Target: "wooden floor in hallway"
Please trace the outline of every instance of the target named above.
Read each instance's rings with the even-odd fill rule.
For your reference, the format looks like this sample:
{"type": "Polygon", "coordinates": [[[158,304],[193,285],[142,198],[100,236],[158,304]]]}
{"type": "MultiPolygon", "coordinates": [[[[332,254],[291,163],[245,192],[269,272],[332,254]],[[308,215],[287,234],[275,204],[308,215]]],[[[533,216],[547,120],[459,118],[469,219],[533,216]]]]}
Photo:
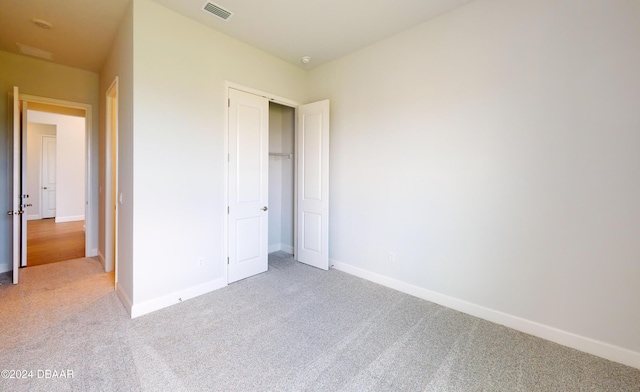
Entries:
{"type": "Polygon", "coordinates": [[[27,222],[27,267],[68,260],[85,257],[85,240],[84,221],[77,221],[56,223],[54,218],[49,219],[31,220],[27,222]]]}

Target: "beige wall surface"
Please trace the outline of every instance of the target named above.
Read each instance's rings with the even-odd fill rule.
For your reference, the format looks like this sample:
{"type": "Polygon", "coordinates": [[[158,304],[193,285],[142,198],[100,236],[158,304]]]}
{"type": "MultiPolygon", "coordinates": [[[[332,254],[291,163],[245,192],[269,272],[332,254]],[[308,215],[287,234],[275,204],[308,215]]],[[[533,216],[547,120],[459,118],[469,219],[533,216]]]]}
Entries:
{"type": "MultiPolygon", "coordinates": [[[[81,117],[36,111],[28,109],[28,122],[44,124],[54,124],[56,128],[57,155],[56,162],[56,222],[61,222],[79,220],[84,220],[85,214],[85,150],[86,138],[85,119],[81,117]]],[[[27,209],[28,214],[32,213],[27,209]]]]}
{"type": "Polygon", "coordinates": [[[99,181],[100,185],[99,204],[100,223],[99,228],[99,255],[104,261],[105,251],[105,227],[106,155],[106,93],[116,78],[118,78],[118,189],[123,195],[122,203],[118,203],[118,253],[117,278],[118,292],[126,306],[130,307],[133,297],[133,200],[133,73],[133,5],[126,12],[120,24],[116,37],[100,74],[100,96],[99,167],[99,181]]]}
{"type": "Polygon", "coordinates": [[[330,256],[336,262],[476,306],[567,332],[566,337],[578,336],[631,351],[629,358],[640,358],[640,314],[637,310],[640,296],[640,247],[636,246],[640,235],[640,118],[638,110],[640,106],[640,3],[628,1],[532,1],[480,0],[398,35],[310,72],[311,99],[332,99],[330,256]],[[389,263],[389,252],[396,252],[396,263],[389,263]]]}
{"type": "Polygon", "coordinates": [[[133,212],[134,304],[149,309],[165,301],[172,303],[178,301],[174,293],[190,294],[226,281],[223,235],[225,213],[224,202],[224,153],[226,96],[225,82],[229,81],[300,102],[306,99],[307,83],[306,72],[274,57],[173,12],[149,0],[135,0],[134,4],[133,55],[134,85],[133,188],[133,212]]]}

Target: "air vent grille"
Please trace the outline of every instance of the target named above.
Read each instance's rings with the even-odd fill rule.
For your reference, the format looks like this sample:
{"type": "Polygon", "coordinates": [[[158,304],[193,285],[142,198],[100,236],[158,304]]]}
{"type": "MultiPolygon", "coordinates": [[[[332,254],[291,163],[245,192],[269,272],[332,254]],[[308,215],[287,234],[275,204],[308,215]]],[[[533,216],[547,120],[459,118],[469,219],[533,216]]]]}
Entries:
{"type": "Polygon", "coordinates": [[[202,9],[203,11],[214,15],[226,21],[227,20],[233,15],[233,13],[227,10],[216,4],[210,2],[206,2],[203,6],[202,9]]]}

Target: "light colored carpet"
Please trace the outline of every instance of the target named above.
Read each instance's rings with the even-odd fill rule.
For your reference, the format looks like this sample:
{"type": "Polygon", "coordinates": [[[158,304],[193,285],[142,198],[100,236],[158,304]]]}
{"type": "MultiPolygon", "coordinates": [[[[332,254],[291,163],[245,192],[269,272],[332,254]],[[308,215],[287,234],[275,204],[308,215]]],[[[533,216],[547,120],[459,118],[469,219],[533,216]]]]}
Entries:
{"type": "Polygon", "coordinates": [[[32,379],[0,379],[1,391],[640,391],[640,371],[564,347],[379,286],[336,270],[322,271],[294,262],[286,253],[271,254],[269,272],[232,284],[225,288],[130,321],[113,290],[113,275],[101,273],[97,260],[81,259],[24,269],[20,286],[10,286],[8,276],[3,276],[0,288],[0,369],[24,369],[34,371],[32,379]],[[37,378],[39,370],[73,370],[73,380],[37,378]]]}

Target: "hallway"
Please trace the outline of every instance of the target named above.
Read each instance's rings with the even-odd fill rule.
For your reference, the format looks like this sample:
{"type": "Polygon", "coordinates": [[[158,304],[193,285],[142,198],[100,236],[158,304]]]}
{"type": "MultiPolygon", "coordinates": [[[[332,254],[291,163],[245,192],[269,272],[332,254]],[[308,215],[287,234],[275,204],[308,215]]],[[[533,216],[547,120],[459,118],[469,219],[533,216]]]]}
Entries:
{"type": "Polygon", "coordinates": [[[54,218],[49,219],[33,220],[27,222],[27,267],[62,261],[85,257],[85,240],[84,221],[77,221],[56,223],[54,218]]]}

